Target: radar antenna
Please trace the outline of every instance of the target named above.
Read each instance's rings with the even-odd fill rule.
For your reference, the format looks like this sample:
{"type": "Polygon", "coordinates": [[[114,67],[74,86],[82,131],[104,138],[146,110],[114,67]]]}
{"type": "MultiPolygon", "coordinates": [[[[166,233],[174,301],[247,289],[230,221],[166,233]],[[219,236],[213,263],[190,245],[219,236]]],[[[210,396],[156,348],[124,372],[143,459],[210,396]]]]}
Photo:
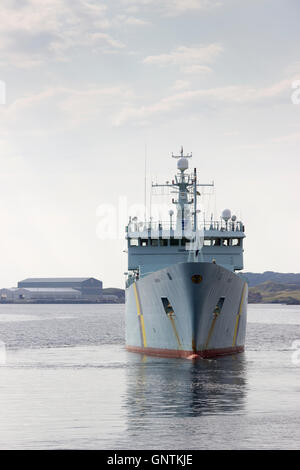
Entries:
{"type": "Polygon", "coordinates": [[[189,154],[184,155],[183,148],[183,146],[181,146],[181,148],[180,155],[174,155],[172,151],[172,157],[175,158],[191,158],[192,156],[192,152],[189,154]]]}

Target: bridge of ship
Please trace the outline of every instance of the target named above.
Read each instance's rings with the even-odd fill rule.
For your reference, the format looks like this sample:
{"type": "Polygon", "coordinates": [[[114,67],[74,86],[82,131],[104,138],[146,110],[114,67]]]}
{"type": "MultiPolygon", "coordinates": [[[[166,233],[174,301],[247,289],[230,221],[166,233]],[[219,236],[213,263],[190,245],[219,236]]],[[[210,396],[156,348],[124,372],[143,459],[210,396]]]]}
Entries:
{"type": "MultiPolygon", "coordinates": [[[[153,223],[145,224],[130,223],[126,228],[126,236],[128,243],[128,270],[142,277],[150,273],[174,264],[189,261],[189,255],[191,251],[195,250],[195,231],[178,231],[172,227],[172,224],[158,222],[157,224],[153,223]]],[[[200,253],[197,259],[200,262],[214,262],[232,271],[243,269],[243,251],[244,227],[241,222],[216,222],[203,223],[198,229],[197,234],[200,238],[201,247],[199,251],[200,253]]]]}

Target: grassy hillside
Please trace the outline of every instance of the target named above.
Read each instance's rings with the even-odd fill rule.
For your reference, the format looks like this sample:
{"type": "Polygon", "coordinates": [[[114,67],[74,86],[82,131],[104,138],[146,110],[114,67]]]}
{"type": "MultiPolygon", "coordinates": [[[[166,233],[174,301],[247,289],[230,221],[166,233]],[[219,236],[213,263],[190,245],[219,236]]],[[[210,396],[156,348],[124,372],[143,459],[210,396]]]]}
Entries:
{"type": "Polygon", "coordinates": [[[249,286],[251,287],[270,281],[280,284],[298,284],[300,287],[300,273],[282,273],[270,271],[265,271],[267,272],[260,273],[244,272],[243,275],[247,281],[249,286]]]}
{"type": "Polygon", "coordinates": [[[294,304],[300,304],[300,283],[293,284],[277,283],[271,281],[267,281],[257,285],[249,288],[249,303],[271,303],[294,304]]]}

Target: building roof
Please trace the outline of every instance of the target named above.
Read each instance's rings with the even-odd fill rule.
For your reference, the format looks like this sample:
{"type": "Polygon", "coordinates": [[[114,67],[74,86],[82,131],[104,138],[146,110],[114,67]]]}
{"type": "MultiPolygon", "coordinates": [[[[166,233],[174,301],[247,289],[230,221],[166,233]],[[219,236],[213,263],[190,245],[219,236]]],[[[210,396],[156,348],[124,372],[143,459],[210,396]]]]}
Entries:
{"type": "Polygon", "coordinates": [[[82,282],[91,279],[96,279],[92,277],[74,277],[66,278],[60,277],[62,278],[27,278],[23,280],[19,281],[20,282],[50,282],[48,283],[55,282],[82,282]]]}
{"type": "Polygon", "coordinates": [[[2,288],[1,287],[0,292],[5,291],[15,292],[18,291],[27,291],[28,289],[29,288],[25,288],[21,287],[22,288],[16,287],[13,287],[9,288],[2,288]]]}

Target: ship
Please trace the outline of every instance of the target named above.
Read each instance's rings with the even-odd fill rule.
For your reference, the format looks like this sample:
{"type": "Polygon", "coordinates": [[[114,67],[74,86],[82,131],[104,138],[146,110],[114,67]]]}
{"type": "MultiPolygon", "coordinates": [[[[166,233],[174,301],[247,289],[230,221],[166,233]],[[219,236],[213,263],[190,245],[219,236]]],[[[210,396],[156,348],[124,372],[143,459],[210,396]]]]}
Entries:
{"type": "Polygon", "coordinates": [[[215,183],[205,184],[198,183],[197,170],[189,171],[189,164],[193,154],[184,154],[182,147],[180,154],[171,156],[177,159],[177,171],[173,180],[164,184],[152,183],[152,188],[165,188],[176,196],[171,200],[177,211],[170,210],[168,222],[156,221],[151,217],[140,222],[136,217],[130,216],[126,229],[128,268],[126,275],[125,325],[126,329],[126,349],[132,352],[164,357],[185,358],[191,359],[216,357],[244,352],[247,318],[248,288],[247,283],[240,272],[243,268],[243,261],[245,226],[229,209],[224,209],[218,220],[212,214],[209,221],[201,220],[200,204],[201,192],[215,183]]]}

